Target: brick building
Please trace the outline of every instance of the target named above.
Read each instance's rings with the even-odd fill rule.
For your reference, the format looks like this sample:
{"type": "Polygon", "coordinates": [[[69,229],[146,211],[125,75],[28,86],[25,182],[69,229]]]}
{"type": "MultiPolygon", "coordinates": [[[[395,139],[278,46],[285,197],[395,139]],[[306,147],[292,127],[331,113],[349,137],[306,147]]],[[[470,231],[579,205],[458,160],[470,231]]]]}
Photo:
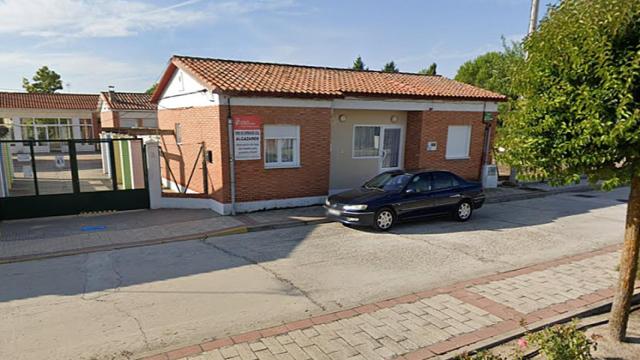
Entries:
{"type": "Polygon", "coordinates": [[[161,145],[167,161],[163,163],[163,178],[167,185],[193,193],[204,194],[212,209],[223,214],[231,213],[232,205],[238,212],[280,207],[319,204],[329,194],[360,185],[378,173],[386,170],[435,168],[453,171],[466,178],[478,180],[480,176],[486,139],[492,140],[489,118],[495,118],[498,102],[505,100],[504,96],[438,76],[370,71],[173,56],[151,101],[158,104],[159,129],[174,130],[174,135],[163,135],[161,145]],[[234,145],[233,173],[229,141],[231,135],[234,145]],[[201,171],[191,172],[192,164],[201,171]]]}
{"type": "MultiPolygon", "coordinates": [[[[34,151],[39,153],[60,152],[68,152],[68,147],[65,142],[49,141],[50,140],[84,139],[96,139],[101,130],[99,115],[97,111],[98,95],[88,94],[55,93],[51,94],[8,92],[0,92],[0,124],[8,128],[10,132],[4,140],[17,140],[10,145],[18,152],[24,145],[21,140],[34,140],[34,151]]],[[[77,145],[77,151],[92,151],[96,149],[94,145],[87,143],[77,145]]]]}
{"type": "Polygon", "coordinates": [[[122,92],[117,92],[113,90],[100,93],[98,106],[100,113],[101,122],[103,128],[115,128],[120,129],[125,128],[145,128],[150,129],[157,128],[157,106],[151,102],[151,95],[144,93],[122,92]]]}

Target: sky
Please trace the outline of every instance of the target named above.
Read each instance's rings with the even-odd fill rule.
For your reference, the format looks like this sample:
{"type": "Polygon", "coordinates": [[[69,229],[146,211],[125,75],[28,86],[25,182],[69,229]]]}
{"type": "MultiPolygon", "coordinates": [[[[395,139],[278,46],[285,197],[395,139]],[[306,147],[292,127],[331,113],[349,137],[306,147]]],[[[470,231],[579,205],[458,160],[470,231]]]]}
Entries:
{"type": "MultiPolygon", "coordinates": [[[[387,62],[393,60],[402,72],[416,72],[434,62],[438,64],[438,74],[453,78],[461,64],[489,51],[502,49],[502,36],[509,40],[521,40],[528,29],[530,0],[213,0],[0,0],[0,91],[22,91],[22,77],[31,78],[40,66],[47,65],[61,75],[65,92],[94,93],[105,90],[112,84],[119,91],[144,91],[159,79],[173,54],[205,57],[339,67],[349,67],[359,54],[370,69],[379,70],[387,62]]],[[[542,16],[546,8],[544,4],[540,10],[542,16]]]]}

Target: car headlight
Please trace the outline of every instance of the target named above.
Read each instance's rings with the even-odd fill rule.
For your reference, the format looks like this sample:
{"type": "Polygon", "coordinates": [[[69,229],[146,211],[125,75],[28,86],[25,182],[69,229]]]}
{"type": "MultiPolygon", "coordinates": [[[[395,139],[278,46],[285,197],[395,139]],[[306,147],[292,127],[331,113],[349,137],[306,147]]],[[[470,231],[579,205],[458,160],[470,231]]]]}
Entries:
{"type": "Polygon", "coordinates": [[[365,210],[367,209],[367,205],[346,205],[342,208],[347,211],[352,211],[365,210]]]}
{"type": "Polygon", "coordinates": [[[325,200],[325,205],[328,206],[332,205],[331,204],[328,198],[325,200]]]}

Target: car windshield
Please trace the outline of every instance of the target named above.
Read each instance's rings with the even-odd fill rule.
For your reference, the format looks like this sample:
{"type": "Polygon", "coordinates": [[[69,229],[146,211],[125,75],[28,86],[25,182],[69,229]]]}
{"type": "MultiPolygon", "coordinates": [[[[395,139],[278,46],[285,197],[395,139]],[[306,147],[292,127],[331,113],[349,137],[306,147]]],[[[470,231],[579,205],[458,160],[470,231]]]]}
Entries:
{"type": "Polygon", "coordinates": [[[410,180],[411,176],[410,174],[400,173],[383,173],[378,175],[364,184],[363,187],[370,189],[376,189],[388,191],[392,191],[401,190],[407,183],[410,180]]]}

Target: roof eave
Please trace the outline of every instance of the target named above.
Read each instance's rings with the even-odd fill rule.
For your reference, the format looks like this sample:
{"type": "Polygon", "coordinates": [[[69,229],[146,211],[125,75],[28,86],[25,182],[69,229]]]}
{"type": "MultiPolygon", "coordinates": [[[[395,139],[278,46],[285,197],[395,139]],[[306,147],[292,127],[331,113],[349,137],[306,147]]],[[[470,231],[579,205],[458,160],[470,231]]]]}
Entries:
{"type": "Polygon", "coordinates": [[[342,99],[349,96],[365,98],[382,99],[405,99],[420,100],[465,101],[496,102],[502,102],[507,101],[506,97],[475,97],[453,96],[431,96],[404,94],[392,94],[358,93],[354,92],[339,94],[325,94],[278,92],[250,91],[232,90],[234,91],[220,91],[220,94],[228,96],[243,96],[289,98],[312,99],[342,99]]]}

